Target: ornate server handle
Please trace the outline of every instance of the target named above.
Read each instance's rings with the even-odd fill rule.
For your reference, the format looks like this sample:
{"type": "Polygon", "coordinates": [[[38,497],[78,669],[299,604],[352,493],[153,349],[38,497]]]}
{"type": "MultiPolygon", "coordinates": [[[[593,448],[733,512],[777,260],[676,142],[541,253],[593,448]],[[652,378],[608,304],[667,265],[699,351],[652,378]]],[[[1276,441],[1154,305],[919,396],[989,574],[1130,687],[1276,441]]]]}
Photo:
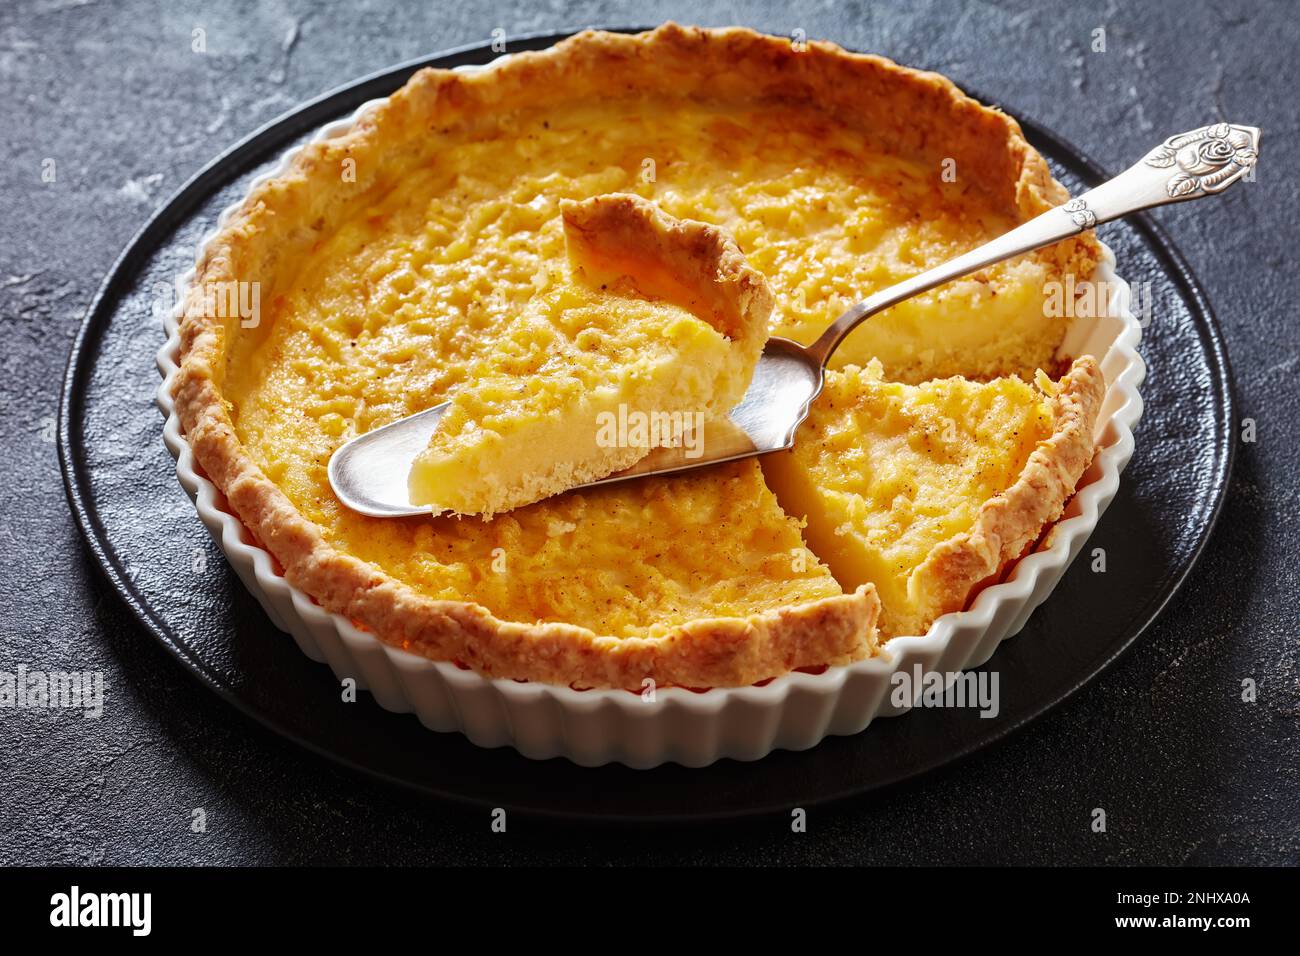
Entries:
{"type": "Polygon", "coordinates": [[[869,297],[846,312],[806,351],[824,364],[846,335],[867,318],[910,297],[999,262],[1070,237],[1105,222],[1151,207],[1216,195],[1245,176],[1257,160],[1260,136],[1259,128],[1220,123],[1170,137],[1126,171],[1061,206],[1048,211],[980,247],[869,297]]]}

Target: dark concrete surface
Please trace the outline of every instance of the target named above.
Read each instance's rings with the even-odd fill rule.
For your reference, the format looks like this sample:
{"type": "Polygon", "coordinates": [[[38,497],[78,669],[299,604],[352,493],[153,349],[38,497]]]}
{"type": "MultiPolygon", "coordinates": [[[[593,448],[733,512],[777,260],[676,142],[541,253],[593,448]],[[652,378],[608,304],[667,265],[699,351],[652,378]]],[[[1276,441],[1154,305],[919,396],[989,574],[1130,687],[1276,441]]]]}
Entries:
{"type": "Polygon", "coordinates": [[[1294,258],[1300,240],[1295,169],[1300,115],[1291,81],[1300,34],[1293,3],[657,3],[321,3],[305,0],[241,3],[28,0],[0,4],[0,126],[4,134],[0,251],[0,373],[4,453],[0,455],[0,666],[104,671],[108,699],[104,717],[0,708],[0,863],[622,862],[835,863],[1300,863],[1300,598],[1297,586],[1300,449],[1300,338],[1294,258]],[[420,54],[507,33],[670,19],[707,25],[738,23],[785,34],[795,29],[943,72],[1057,131],[1113,170],[1136,157],[1162,135],[1221,118],[1263,126],[1266,139],[1258,183],[1229,202],[1175,207],[1159,213],[1208,291],[1228,337],[1242,414],[1256,421],[1257,441],[1242,444],[1222,523],[1186,587],[1132,651],[1061,708],[975,759],[866,801],[813,813],[807,834],[790,834],[788,817],[743,827],[613,833],[513,822],[507,835],[492,835],[487,817],[450,809],[351,775],[276,738],[203,690],[137,628],[87,560],[64,500],[53,436],[59,382],[70,341],[98,284],[136,228],[201,164],[262,122],[344,81],[420,54]],[[1250,593],[1239,616],[1226,617],[1221,595],[1250,593]],[[1092,833],[1090,812],[1106,809],[1107,832],[1092,833]],[[192,810],[206,810],[206,833],[191,832],[192,810]],[[1258,682],[1258,701],[1241,701],[1245,678],[1258,682]],[[195,27],[206,31],[206,54],[191,51],[195,27]],[[1106,28],[1106,52],[1092,52],[1093,30],[1106,28]]]}

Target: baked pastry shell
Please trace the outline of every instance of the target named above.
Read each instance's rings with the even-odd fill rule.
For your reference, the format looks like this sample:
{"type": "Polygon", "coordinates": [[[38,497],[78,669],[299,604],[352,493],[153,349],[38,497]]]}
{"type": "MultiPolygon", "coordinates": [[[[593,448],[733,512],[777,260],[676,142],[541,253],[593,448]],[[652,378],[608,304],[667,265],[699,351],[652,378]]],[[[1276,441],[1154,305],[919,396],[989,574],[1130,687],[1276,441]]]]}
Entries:
{"type": "MultiPolygon", "coordinates": [[[[986,663],[1001,642],[1015,635],[1055,586],[1114,497],[1134,447],[1133,430],[1143,410],[1139,389],[1146,368],[1136,349],[1142,329],[1128,307],[1128,286],[1114,274],[1114,256],[1105,245],[1094,279],[1107,294],[1107,316],[1076,319],[1062,346],[1062,355],[1092,354],[1099,357],[1108,387],[1096,427],[1098,451],[1061,518],[1030,553],[1009,567],[999,582],[983,589],[969,609],[941,616],[925,635],[895,637],[874,657],[814,673],[791,672],[756,686],[714,688],[702,693],[676,687],[656,689],[651,700],[629,690],[576,690],[563,686],[485,677],[471,670],[406,652],[376,639],[288,583],[271,554],[259,545],[230,509],[218,488],[197,469],[172,398],[181,347],[179,320],[186,295],[177,295],[178,311],[166,320],[167,341],[157,356],[163,380],[156,402],[165,417],[164,442],[177,463],[177,474],[203,522],[243,582],[278,628],[290,634],[307,657],[328,664],[338,678],[355,678],[386,710],[414,714],[431,730],[463,733],[479,747],[511,746],[525,756],[540,759],[563,756],[585,767],[617,762],[640,769],[670,762],[702,767],[724,757],[753,761],[777,749],[807,750],[829,735],[857,734],[874,719],[906,712],[890,700],[892,674],[921,669],[954,673],[986,663]]],[[[352,116],[321,128],[313,141],[345,135],[383,99],[363,104],[352,116]]],[[[242,204],[242,199],[223,211],[214,230],[200,240],[195,263],[242,204]]],[[[285,173],[301,147],[295,147],[249,188],[285,173]]],[[[197,271],[193,267],[177,279],[181,294],[191,285],[197,271]]]]}

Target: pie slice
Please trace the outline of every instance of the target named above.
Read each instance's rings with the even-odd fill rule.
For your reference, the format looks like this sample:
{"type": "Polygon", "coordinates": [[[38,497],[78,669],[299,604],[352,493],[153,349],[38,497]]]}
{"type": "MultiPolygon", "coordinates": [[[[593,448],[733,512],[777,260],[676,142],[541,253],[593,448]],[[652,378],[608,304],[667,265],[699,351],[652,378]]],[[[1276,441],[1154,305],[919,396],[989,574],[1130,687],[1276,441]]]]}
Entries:
{"type": "Polygon", "coordinates": [[[847,591],[869,580],[876,585],[882,606],[879,628],[883,639],[926,632],[938,616],[965,608],[977,589],[1032,546],[1046,526],[1058,518],[1094,453],[1093,429],[1106,385],[1095,360],[1085,356],[1057,383],[1040,371],[1034,386],[1012,376],[982,383],[959,378],[940,379],[913,386],[883,380],[879,363],[829,372],[825,389],[800,430],[793,450],[764,458],[764,473],[786,512],[806,518],[805,538],[847,591]]]}
{"type": "Polygon", "coordinates": [[[565,268],[547,276],[547,289],[529,302],[515,325],[492,353],[472,366],[426,450],[416,460],[409,478],[411,501],[457,513],[491,515],[531,503],[631,466],[655,447],[685,445],[688,453],[703,454],[704,421],[724,415],[743,397],[765,339],[773,300],[761,275],[750,268],[732,239],[714,226],[671,218],[645,199],[629,194],[613,194],[560,204],[570,259],[565,268]]]}

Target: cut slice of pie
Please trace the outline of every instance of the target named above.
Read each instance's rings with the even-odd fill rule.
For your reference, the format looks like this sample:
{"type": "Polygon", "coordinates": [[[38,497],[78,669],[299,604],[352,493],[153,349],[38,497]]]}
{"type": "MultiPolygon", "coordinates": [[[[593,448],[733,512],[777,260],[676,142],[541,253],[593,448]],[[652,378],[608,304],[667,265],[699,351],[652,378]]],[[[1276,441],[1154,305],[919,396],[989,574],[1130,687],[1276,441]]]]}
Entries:
{"type": "Polygon", "coordinates": [[[528,504],[629,467],[655,447],[681,445],[701,455],[705,421],[723,415],[743,397],[765,338],[773,299],[761,275],[748,266],[736,244],[722,230],[703,223],[673,219],[646,200],[630,194],[613,194],[560,204],[570,261],[546,276],[546,290],[532,300],[493,351],[470,367],[427,449],[417,459],[409,477],[410,500],[456,513],[490,515],[528,504]]]}
{"type": "Polygon", "coordinates": [[[826,386],[799,432],[794,449],[764,458],[764,473],[787,513],[806,518],[805,538],[847,591],[869,580],[876,585],[882,605],[880,628],[883,638],[924,633],[938,616],[964,608],[977,589],[1027,550],[1059,515],[1094,453],[1093,428],[1106,385],[1095,361],[1085,356],[1057,383],[1040,371],[1035,386],[1013,377],[981,383],[960,378],[938,379],[915,386],[882,380],[879,363],[829,372],[826,386]]]}

